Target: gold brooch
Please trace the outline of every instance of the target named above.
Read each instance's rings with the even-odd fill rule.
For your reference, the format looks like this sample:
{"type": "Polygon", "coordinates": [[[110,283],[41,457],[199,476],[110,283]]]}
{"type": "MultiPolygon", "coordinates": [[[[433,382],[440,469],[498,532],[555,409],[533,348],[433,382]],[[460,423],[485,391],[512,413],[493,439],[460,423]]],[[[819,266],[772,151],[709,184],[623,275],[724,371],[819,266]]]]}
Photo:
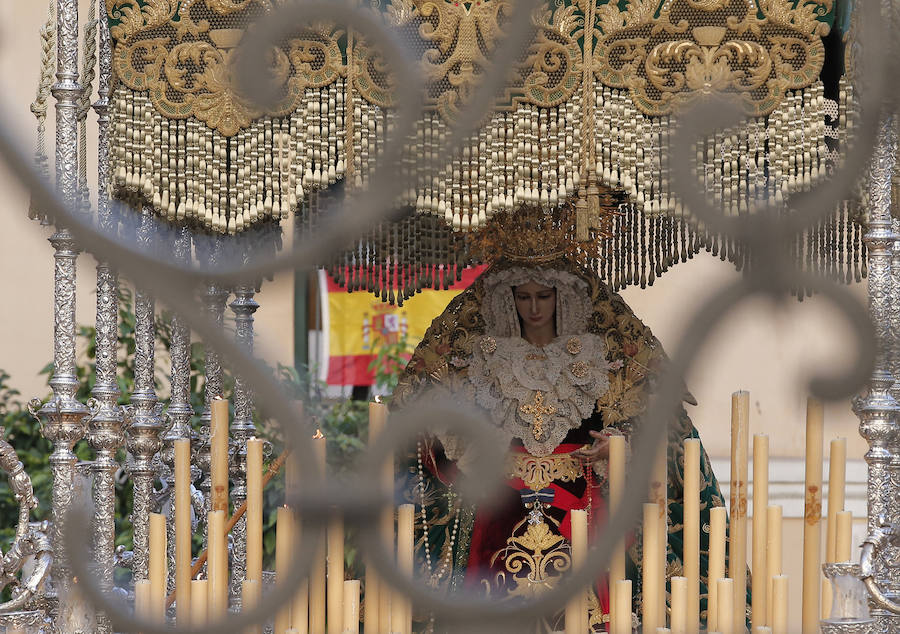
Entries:
{"type": "Polygon", "coordinates": [[[492,354],[496,351],[497,347],[497,342],[493,337],[489,336],[483,336],[480,341],[480,347],[483,353],[488,354],[492,354]]]}
{"type": "Polygon", "coordinates": [[[579,354],[582,350],[582,344],[579,338],[575,336],[569,338],[566,345],[566,349],[570,354],[575,355],[579,354]]]}
{"type": "Polygon", "coordinates": [[[572,364],[571,369],[573,375],[578,378],[582,378],[586,377],[589,371],[589,365],[584,361],[578,361],[572,364]]]}

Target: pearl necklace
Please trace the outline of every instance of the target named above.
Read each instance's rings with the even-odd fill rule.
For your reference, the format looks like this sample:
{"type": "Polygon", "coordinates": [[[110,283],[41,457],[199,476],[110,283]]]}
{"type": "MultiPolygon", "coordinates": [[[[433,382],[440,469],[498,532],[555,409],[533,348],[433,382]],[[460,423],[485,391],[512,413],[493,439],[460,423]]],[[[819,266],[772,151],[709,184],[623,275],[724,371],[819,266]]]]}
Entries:
{"type": "MultiPolygon", "coordinates": [[[[418,481],[416,487],[419,493],[424,538],[423,540],[427,572],[429,576],[430,583],[433,587],[450,569],[453,550],[457,537],[459,525],[459,504],[456,505],[453,527],[450,535],[449,546],[446,550],[445,556],[441,556],[441,561],[437,572],[433,572],[432,561],[429,539],[429,532],[425,500],[425,488],[424,471],[422,457],[422,444],[420,440],[417,444],[417,459],[418,481]]],[[[456,495],[452,490],[452,484],[447,494],[448,500],[448,507],[455,502],[456,495]]]]}

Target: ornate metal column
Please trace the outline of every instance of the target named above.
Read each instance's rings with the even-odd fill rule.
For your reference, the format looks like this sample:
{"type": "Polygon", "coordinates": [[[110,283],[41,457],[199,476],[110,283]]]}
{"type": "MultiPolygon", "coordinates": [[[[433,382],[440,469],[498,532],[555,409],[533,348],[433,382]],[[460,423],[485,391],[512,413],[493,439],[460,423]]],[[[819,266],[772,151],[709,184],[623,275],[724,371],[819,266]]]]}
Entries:
{"type": "MultiPolygon", "coordinates": [[[[76,399],[78,384],[75,359],[76,258],[79,252],[69,232],[60,226],[50,239],[54,252],[54,371],[50,383],[54,395],[37,413],[43,423],[43,435],[55,445],[49,459],[53,476],[51,541],[54,552],[52,575],[53,589],[58,597],[65,599],[71,583],[71,575],[62,541],[63,519],[72,501],[76,457],[71,448],[84,435],[84,420],[88,412],[87,408],[76,399]]],[[[72,209],[77,202],[77,109],[82,90],[78,82],[78,3],[71,0],[57,0],[57,80],[51,89],[56,102],[56,169],[57,187],[64,202],[72,209]]],[[[67,601],[59,606],[58,620],[66,624],[72,605],[67,601]]]]}
{"type": "MultiPolygon", "coordinates": [[[[246,500],[246,473],[247,441],[256,431],[253,421],[253,395],[249,387],[239,373],[235,373],[234,406],[234,418],[230,427],[231,435],[231,461],[229,467],[232,484],[231,495],[235,509],[246,500]]],[[[260,305],[253,299],[257,289],[256,285],[244,283],[234,289],[235,297],[230,306],[235,316],[235,333],[236,341],[252,353],[253,347],[253,316],[260,305]]],[[[244,515],[233,528],[233,555],[232,592],[239,596],[241,585],[246,573],[246,515],[244,515]]]]}
{"type": "MultiPolygon", "coordinates": [[[[96,511],[93,516],[93,558],[99,584],[106,590],[112,589],[115,551],[115,473],[119,465],[115,454],[124,441],[122,408],[118,405],[119,390],[117,380],[118,275],[105,262],[97,265],[96,308],[96,380],[90,404],[92,410],[87,435],[88,441],[95,453],[93,465],[93,503],[96,511]]],[[[111,218],[109,202],[109,104],[111,69],[110,37],[107,20],[99,20],[99,99],[93,106],[98,116],[99,129],[98,166],[98,221],[101,230],[108,234],[115,234],[118,223],[111,218]]],[[[100,633],[112,632],[111,626],[103,615],[98,615],[97,628],[100,633]]]]}
{"type": "MultiPolygon", "coordinates": [[[[174,441],[180,439],[191,438],[190,420],[194,413],[190,399],[191,344],[190,329],[176,312],[172,317],[170,350],[171,364],[171,395],[167,413],[169,426],[161,437],[163,445],[161,452],[162,461],[165,467],[163,475],[164,489],[167,493],[168,505],[167,531],[168,565],[169,570],[168,579],[169,592],[174,590],[175,541],[174,492],[174,441]]],[[[175,243],[174,256],[179,263],[189,264],[191,260],[191,236],[188,228],[181,227],[175,243]]]]}
{"type": "MultiPolygon", "coordinates": [[[[879,122],[878,139],[869,169],[867,186],[869,205],[869,230],[865,237],[868,250],[868,291],[872,318],[876,333],[878,347],[875,366],[867,394],[854,408],[860,419],[860,432],[870,445],[865,457],[868,467],[868,533],[872,534],[879,528],[880,520],[889,518],[897,504],[898,491],[891,479],[892,449],[896,444],[898,431],[897,418],[900,409],[891,392],[894,385],[894,378],[891,372],[892,330],[892,270],[893,248],[897,236],[892,230],[890,211],[891,177],[897,140],[893,116],[887,112],[879,122]]],[[[873,605],[872,615],[875,619],[877,631],[896,631],[897,617],[873,605]]],[[[889,588],[890,578],[884,558],[876,568],[877,583],[884,588],[889,588]]]]}
{"type": "MultiPolygon", "coordinates": [[[[205,406],[200,418],[200,428],[194,461],[198,466],[203,477],[198,487],[204,496],[207,511],[210,504],[210,446],[209,429],[211,416],[210,409],[211,400],[223,394],[223,375],[220,357],[212,347],[208,345],[205,348],[205,406]]],[[[203,309],[209,319],[214,321],[219,327],[223,326],[225,306],[229,290],[210,282],[205,289],[203,300],[203,309]]],[[[197,242],[198,257],[208,265],[215,265],[222,240],[217,238],[212,246],[203,242],[197,242]]],[[[207,539],[207,534],[204,517],[204,525],[203,542],[205,547],[207,539]]]]}
{"type": "MultiPolygon", "coordinates": [[[[130,470],[133,482],[133,505],[132,514],[133,536],[133,552],[132,569],[135,580],[146,579],[148,574],[149,520],[153,498],[153,482],[156,475],[153,459],[159,448],[159,433],[161,429],[160,408],[155,391],[154,380],[154,347],[155,343],[154,300],[146,290],[137,289],[135,293],[135,374],[134,389],[128,414],[127,446],[131,456],[130,470]]],[[[153,241],[152,207],[144,210],[141,226],[138,232],[138,242],[149,247],[153,241]]]]}

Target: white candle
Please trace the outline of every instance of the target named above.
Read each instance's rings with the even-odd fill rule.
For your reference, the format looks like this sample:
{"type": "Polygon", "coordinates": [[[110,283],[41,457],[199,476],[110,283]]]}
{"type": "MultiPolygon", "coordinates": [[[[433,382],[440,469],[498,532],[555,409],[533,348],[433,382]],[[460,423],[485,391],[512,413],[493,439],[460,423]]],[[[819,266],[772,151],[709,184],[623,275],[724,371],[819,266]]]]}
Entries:
{"type": "MultiPolygon", "coordinates": [[[[288,507],[284,506],[277,509],[276,528],[276,561],[275,565],[276,583],[280,584],[285,582],[294,558],[293,547],[293,513],[288,507]]],[[[284,634],[291,625],[291,607],[289,603],[276,614],[274,625],[274,634],[284,634]]]]}
{"type": "Polygon", "coordinates": [[[344,611],[343,607],[344,585],[344,530],[342,518],[335,518],[329,523],[327,536],[327,634],[340,634],[342,630],[344,611]]]}
{"type": "Polygon", "coordinates": [[[852,560],[852,512],[848,511],[842,511],[836,514],[836,548],[835,557],[837,562],[843,562],[852,560]]]}
{"type": "MultiPolygon", "coordinates": [[[[414,519],[415,507],[411,504],[403,504],[398,507],[397,540],[397,563],[400,573],[412,579],[414,558],[414,519]]],[[[395,595],[395,601],[398,606],[393,608],[392,619],[392,630],[401,632],[403,634],[411,634],[412,622],[412,609],[409,599],[401,595],[395,595]],[[402,614],[399,625],[394,617],[402,614]]]]}
{"type": "Polygon", "coordinates": [[[360,622],[359,618],[360,580],[348,580],[344,582],[344,588],[343,611],[344,609],[342,634],[358,634],[360,630],[359,626],[360,622]]]}
{"type": "MultiPolygon", "coordinates": [[[[243,612],[250,612],[254,610],[259,602],[261,581],[246,579],[242,581],[242,603],[241,608],[243,612]]],[[[245,634],[262,634],[262,628],[259,624],[255,624],[245,629],[245,634]]]]}
{"type": "Polygon", "coordinates": [[[615,627],[618,629],[612,634],[631,634],[632,630],[632,581],[627,579],[616,581],[615,600],[616,600],[615,609],[615,627]]]}
{"type": "Polygon", "coordinates": [[[818,634],[820,614],[821,542],[821,521],[823,450],[823,407],[819,401],[809,398],[807,409],[806,434],[806,458],[805,503],[803,543],[802,616],[802,634],[818,634]]]}
{"type": "Polygon", "coordinates": [[[191,527],[190,472],[190,439],[176,439],[174,443],[175,475],[175,581],[177,625],[182,626],[188,625],[191,621],[191,562],[192,558],[191,543],[192,534],[191,527]]]}
{"type": "Polygon", "coordinates": [[[247,489],[246,532],[247,536],[246,549],[246,579],[262,582],[263,530],[263,439],[251,438],[247,442],[247,489]]]}
{"type": "Polygon", "coordinates": [[[154,619],[165,619],[165,605],[167,590],[167,549],[166,516],[161,514],[151,513],[149,517],[149,578],[151,586],[150,595],[150,613],[154,619]]]}
{"type": "MultiPolygon", "coordinates": [[[[578,509],[570,511],[571,537],[571,558],[573,571],[579,569],[584,563],[587,553],[587,511],[578,509]]],[[[576,632],[581,633],[587,630],[588,615],[584,592],[578,591],[567,605],[565,614],[566,632],[576,632]]]]}
{"type": "MultiPolygon", "coordinates": [[[[311,569],[308,589],[308,609],[309,615],[308,626],[310,634],[326,634],[326,583],[327,567],[326,562],[327,554],[326,543],[321,543],[316,549],[311,569]]],[[[316,435],[311,439],[314,459],[320,474],[324,479],[326,471],[326,439],[318,429],[316,435]]],[[[293,627],[297,627],[295,619],[293,627]]]]}
{"type": "MultiPolygon", "coordinates": [[[[825,563],[840,561],[836,557],[836,523],[837,513],[843,511],[845,498],[846,462],[846,439],[838,438],[830,441],[829,466],[829,485],[826,524],[826,536],[825,563]]],[[[829,617],[831,611],[832,591],[830,581],[826,579],[821,579],[822,587],[822,608],[821,615],[823,619],[829,617]]]]}
{"type": "Polygon", "coordinates": [[[720,632],[738,631],[742,632],[745,628],[746,581],[747,561],[747,495],[749,428],[749,392],[741,391],[732,394],[731,462],[731,486],[730,490],[731,522],[729,560],[729,576],[733,581],[733,596],[731,600],[733,624],[727,630],[721,610],[723,597],[719,596],[719,613],[718,624],[720,632]]]}
{"type": "Polygon", "coordinates": [[[681,576],[673,576],[670,581],[671,587],[671,626],[672,634],[687,634],[688,630],[688,578],[681,576]]]}
{"type": "Polygon", "coordinates": [[[226,616],[228,605],[228,570],[225,529],[225,513],[221,511],[211,511],[208,515],[208,554],[207,567],[209,583],[208,608],[209,617],[214,621],[222,619],[226,616]]]}
{"type": "Polygon", "coordinates": [[[773,598],[772,577],[782,574],[782,507],[778,505],[772,505],[767,508],[767,615],[766,622],[768,626],[773,626],[773,598]]]}
{"type": "MultiPolygon", "coordinates": [[[[373,612],[373,617],[377,616],[377,632],[391,634],[391,614],[392,592],[390,587],[378,579],[373,567],[372,576],[375,582],[373,585],[372,602],[377,600],[378,606],[373,612]]],[[[379,401],[369,403],[369,436],[370,444],[375,442],[383,430],[387,420],[388,412],[387,406],[379,401]]],[[[385,549],[393,550],[394,520],[394,514],[393,509],[385,509],[380,516],[379,528],[385,549]]],[[[394,464],[391,456],[382,467],[382,486],[387,493],[392,495],[394,487],[394,464]]],[[[367,586],[367,606],[366,613],[368,619],[369,605],[369,590],[367,586]]]]}
{"type": "Polygon", "coordinates": [[[751,589],[752,600],[751,619],[751,627],[755,628],[766,625],[766,596],[768,581],[768,575],[766,571],[767,554],[766,549],[767,537],[766,533],[767,521],[766,510],[768,506],[768,478],[769,444],[768,436],[756,433],[753,437],[753,475],[752,566],[751,589]]]}
{"type": "Polygon", "coordinates": [[[134,588],[134,600],[135,616],[141,619],[149,620],[158,618],[154,613],[152,602],[152,585],[149,579],[135,581],[134,588]]]}
{"type": "Polygon", "coordinates": [[[658,553],[654,559],[656,566],[656,574],[660,584],[657,613],[660,620],[660,625],[664,625],[667,611],[665,585],[667,562],[668,524],[667,500],[668,470],[668,447],[666,443],[662,443],[657,455],[651,475],[651,486],[649,501],[658,504],[658,529],[659,533],[657,543],[658,553]]]}
{"type": "Polygon", "coordinates": [[[210,432],[210,450],[211,510],[216,511],[228,512],[228,457],[229,423],[228,400],[217,398],[210,402],[211,415],[210,432]]]}
{"type": "MultiPolygon", "coordinates": [[[[610,512],[615,513],[621,501],[622,494],[624,490],[625,478],[626,445],[624,435],[611,435],[608,441],[609,496],[610,512]]],[[[617,605],[615,594],[617,590],[619,581],[625,580],[625,543],[623,538],[613,551],[610,563],[610,583],[611,605],[617,605]]]]}
{"type": "Polygon", "coordinates": [[[725,577],[726,512],[725,507],[715,507],[710,510],[709,566],[708,571],[708,621],[707,626],[710,631],[718,631],[718,623],[717,580],[725,577]]]}
{"type": "Polygon", "coordinates": [[[784,575],[776,575],[772,577],[773,589],[773,615],[772,630],[773,634],[788,634],[788,577],[784,575]]]}
{"type": "Polygon", "coordinates": [[[653,633],[660,624],[659,602],[658,597],[661,590],[661,585],[658,574],[659,568],[657,564],[659,553],[658,543],[659,535],[658,525],[659,521],[657,504],[653,503],[643,504],[643,556],[642,579],[643,592],[642,603],[642,622],[644,630],[653,633]]]}
{"type": "MultiPolygon", "coordinates": [[[[700,534],[700,439],[690,438],[684,440],[684,521],[683,525],[684,553],[683,567],[687,593],[686,599],[685,628],[692,632],[699,631],[700,534]]],[[[673,623],[672,630],[677,630],[673,623]]]]}
{"type": "MultiPolygon", "coordinates": [[[[718,631],[722,634],[733,634],[735,631],[735,619],[726,616],[734,613],[734,599],[735,595],[734,586],[734,580],[730,578],[721,578],[716,581],[717,586],[718,620],[718,631]]],[[[738,631],[743,632],[744,630],[743,626],[738,631]]]]}
{"type": "Polygon", "coordinates": [[[191,626],[195,629],[206,626],[208,622],[208,580],[191,580],[190,587],[191,591],[190,612],[190,620],[191,626]]]}

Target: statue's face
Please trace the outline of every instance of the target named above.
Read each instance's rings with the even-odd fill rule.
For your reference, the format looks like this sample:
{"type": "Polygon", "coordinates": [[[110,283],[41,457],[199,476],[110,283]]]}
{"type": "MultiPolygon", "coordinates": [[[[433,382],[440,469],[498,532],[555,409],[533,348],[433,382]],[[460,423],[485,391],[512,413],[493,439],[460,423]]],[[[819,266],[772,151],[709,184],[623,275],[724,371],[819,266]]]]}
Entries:
{"type": "Polygon", "coordinates": [[[518,314],[526,328],[530,330],[536,330],[553,326],[556,307],[556,288],[544,286],[534,282],[529,282],[513,287],[513,293],[518,314]]]}

